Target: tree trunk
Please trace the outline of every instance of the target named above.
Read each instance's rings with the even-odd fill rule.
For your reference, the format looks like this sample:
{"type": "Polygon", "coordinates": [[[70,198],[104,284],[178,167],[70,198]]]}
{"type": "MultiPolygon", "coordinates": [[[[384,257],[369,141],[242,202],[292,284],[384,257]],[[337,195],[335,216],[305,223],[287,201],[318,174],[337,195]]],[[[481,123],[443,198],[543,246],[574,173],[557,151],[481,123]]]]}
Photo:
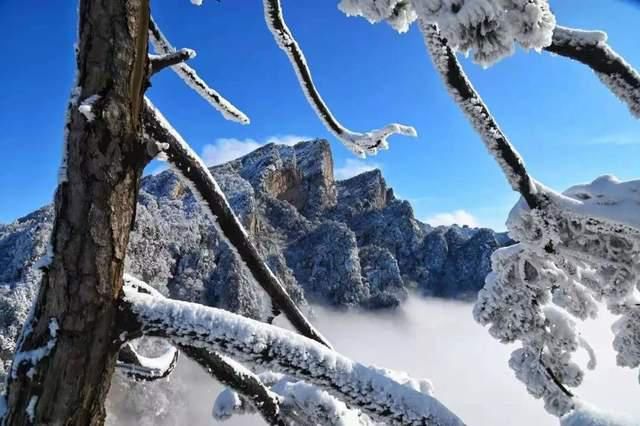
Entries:
{"type": "Polygon", "coordinates": [[[75,425],[103,424],[105,416],[104,404],[114,367],[119,345],[118,333],[115,327],[118,296],[121,290],[124,261],[130,230],[133,223],[140,176],[146,160],[141,139],[140,115],[147,74],[147,39],[149,12],[148,0],[81,0],[79,10],[79,35],[77,57],[77,86],[70,102],[65,144],[66,166],[55,196],[56,217],[52,238],[52,260],[45,270],[36,304],[19,341],[8,384],[7,407],[4,424],[75,425]]]}

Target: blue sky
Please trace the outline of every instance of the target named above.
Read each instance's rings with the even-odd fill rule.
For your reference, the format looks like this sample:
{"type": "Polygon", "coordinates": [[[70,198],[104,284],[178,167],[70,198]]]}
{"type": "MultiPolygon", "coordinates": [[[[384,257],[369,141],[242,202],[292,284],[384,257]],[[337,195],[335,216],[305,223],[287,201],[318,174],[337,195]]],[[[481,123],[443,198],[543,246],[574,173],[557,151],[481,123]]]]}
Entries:
{"type": "MultiPolygon", "coordinates": [[[[419,138],[394,137],[389,149],[361,164],[326,131],[304,99],[285,55],[277,48],[264,23],[260,0],[208,1],[196,8],[186,0],[153,1],[155,19],[176,46],[194,48],[199,54],[191,63],[210,84],[251,117],[249,127],[227,122],[168,70],[155,77],[149,95],[196,150],[212,157],[291,135],[327,138],[332,144],[337,171],[343,175],[365,167],[379,166],[398,195],[411,201],[419,218],[434,218],[443,222],[455,218],[499,229],[516,197],[457,107],[453,104],[432,67],[416,28],[401,36],[384,24],[372,25],[362,19],[345,17],[336,7],[338,1],[284,0],[285,14],[310,63],[318,89],[342,123],[356,131],[365,131],[394,121],[416,126],[419,138]]],[[[637,178],[640,153],[640,125],[586,67],[552,55],[520,52],[487,70],[463,61],[474,83],[537,179],[559,190],[609,172],[623,179],[637,178]]],[[[0,1],[0,37],[6,62],[0,73],[4,85],[0,99],[0,222],[9,222],[52,200],[61,150],[64,113],[74,74],[73,54],[76,26],[74,1],[0,1]]],[[[640,9],[629,2],[609,0],[551,0],[559,24],[607,31],[613,48],[639,68],[640,9]]]]}

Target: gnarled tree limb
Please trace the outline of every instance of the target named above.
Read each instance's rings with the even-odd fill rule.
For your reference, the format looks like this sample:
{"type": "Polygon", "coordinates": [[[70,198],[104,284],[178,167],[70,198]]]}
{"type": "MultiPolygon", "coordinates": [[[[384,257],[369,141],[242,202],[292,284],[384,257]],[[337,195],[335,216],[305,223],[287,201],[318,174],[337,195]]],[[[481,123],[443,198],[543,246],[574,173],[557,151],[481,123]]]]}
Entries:
{"type": "Polygon", "coordinates": [[[187,182],[203,202],[206,208],[215,216],[217,225],[229,242],[231,247],[235,249],[258,283],[267,293],[275,306],[282,311],[298,332],[307,337],[330,347],[329,343],[313,326],[306,318],[289,295],[284,287],[262,258],[226,199],[221,189],[207,168],[177,132],[164,118],[147,98],[143,111],[143,121],[147,135],[155,141],[168,145],[164,152],[175,169],[184,176],[187,182]]]}
{"type": "Polygon", "coordinates": [[[640,118],[640,74],[606,43],[606,33],[598,31],[587,31],[558,26],[554,30],[552,44],[545,48],[546,51],[581,62],[591,68],[605,85],[626,104],[631,112],[636,118],[640,118]]]}
{"type": "Polygon", "coordinates": [[[400,134],[408,136],[418,135],[413,127],[394,123],[386,126],[384,128],[363,133],[354,132],[341,125],[331,112],[329,108],[322,98],[314,84],[309,67],[302,51],[288,27],[284,19],[280,0],[263,0],[265,19],[267,24],[280,48],[286,53],[296,73],[300,85],[308,100],[320,119],[331,133],[356,154],[362,156],[369,154],[373,155],[380,149],[386,149],[388,145],[387,138],[394,134],[400,134]]]}

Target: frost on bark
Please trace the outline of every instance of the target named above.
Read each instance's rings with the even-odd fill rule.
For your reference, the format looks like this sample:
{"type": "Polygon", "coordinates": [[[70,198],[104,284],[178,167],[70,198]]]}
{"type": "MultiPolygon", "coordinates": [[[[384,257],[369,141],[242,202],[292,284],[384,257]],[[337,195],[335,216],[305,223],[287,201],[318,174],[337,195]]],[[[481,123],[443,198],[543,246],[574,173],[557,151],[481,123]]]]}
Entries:
{"type": "Polygon", "coordinates": [[[135,212],[136,197],[145,156],[140,144],[141,129],[140,118],[147,67],[147,22],[149,13],[147,0],[116,0],[105,2],[81,0],[79,10],[79,31],[76,84],[69,107],[66,129],[65,156],[61,179],[55,198],[56,217],[52,237],[52,257],[45,269],[36,302],[20,336],[7,387],[7,411],[3,420],[6,425],[35,424],[68,424],[79,425],[102,424],[105,414],[103,406],[118,353],[115,322],[117,314],[116,303],[121,289],[126,247],[135,212]],[[78,101],[93,97],[89,107],[93,120],[78,108],[78,101]]]}

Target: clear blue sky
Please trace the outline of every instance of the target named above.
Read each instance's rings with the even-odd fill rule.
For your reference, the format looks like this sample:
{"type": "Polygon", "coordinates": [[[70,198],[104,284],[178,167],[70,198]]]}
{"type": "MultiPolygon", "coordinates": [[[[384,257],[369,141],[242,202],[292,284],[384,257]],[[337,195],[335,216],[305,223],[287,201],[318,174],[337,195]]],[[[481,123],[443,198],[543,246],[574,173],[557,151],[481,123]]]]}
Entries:
{"type": "MultiPolygon", "coordinates": [[[[461,113],[450,99],[432,67],[416,28],[401,36],[386,25],[372,25],[360,18],[348,18],[337,10],[337,1],[283,0],[287,19],[308,57],[318,88],[342,123],[359,132],[397,121],[417,127],[419,138],[393,137],[390,149],[367,161],[379,165],[398,195],[412,201],[419,219],[464,209],[480,224],[499,228],[516,198],[461,113]]],[[[331,142],[337,167],[343,167],[351,154],[329,135],[307,104],[284,54],[277,48],[264,23],[260,0],[207,1],[199,8],[185,0],[153,1],[155,18],[176,46],[193,48],[199,53],[192,63],[211,84],[252,118],[249,127],[227,122],[168,70],[154,78],[150,96],[197,151],[221,138],[253,139],[261,142],[274,135],[303,135],[327,138],[331,142]]],[[[640,125],[586,67],[546,54],[520,52],[486,71],[465,60],[465,65],[473,81],[537,179],[559,190],[608,172],[624,179],[637,178],[640,153],[640,125]]],[[[5,64],[0,70],[3,86],[0,101],[0,222],[9,222],[51,201],[60,159],[64,113],[74,73],[73,50],[76,28],[75,1],[0,1],[0,38],[5,64]]],[[[611,44],[633,64],[640,68],[640,8],[629,2],[609,0],[551,0],[558,21],[564,25],[606,30],[611,44]]]]}

